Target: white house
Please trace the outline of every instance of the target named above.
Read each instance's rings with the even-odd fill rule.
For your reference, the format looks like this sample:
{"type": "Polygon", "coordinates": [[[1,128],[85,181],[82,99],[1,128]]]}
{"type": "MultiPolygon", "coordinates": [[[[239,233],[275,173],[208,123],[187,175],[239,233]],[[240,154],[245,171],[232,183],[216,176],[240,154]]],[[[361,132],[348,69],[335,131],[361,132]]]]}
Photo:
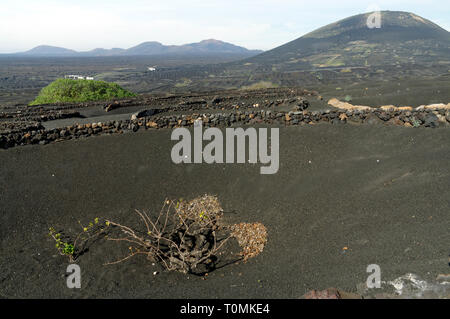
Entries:
{"type": "Polygon", "coordinates": [[[67,79],[82,80],[94,80],[94,77],[83,76],[79,75],[65,75],[66,80],[67,79]]]}

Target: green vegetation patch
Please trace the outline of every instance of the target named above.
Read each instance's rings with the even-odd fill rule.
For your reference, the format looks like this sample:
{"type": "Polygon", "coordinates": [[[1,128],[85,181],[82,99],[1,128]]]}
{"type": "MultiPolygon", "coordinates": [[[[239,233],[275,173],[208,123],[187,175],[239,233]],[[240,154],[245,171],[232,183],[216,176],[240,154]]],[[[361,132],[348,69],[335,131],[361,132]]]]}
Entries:
{"type": "Polygon", "coordinates": [[[180,88],[189,86],[192,82],[193,81],[187,78],[183,78],[181,82],[176,83],[175,86],[176,88],[180,88]]]}
{"type": "Polygon", "coordinates": [[[257,83],[256,83],[246,86],[241,87],[241,90],[256,90],[261,89],[276,88],[280,86],[269,81],[261,81],[257,83]]]}
{"type": "Polygon", "coordinates": [[[110,83],[102,81],[63,79],[58,79],[53,82],[41,90],[41,91],[37,98],[28,105],[36,105],[57,103],[64,102],[82,102],[117,99],[137,96],[135,94],[126,90],[114,83],[110,83]]]}

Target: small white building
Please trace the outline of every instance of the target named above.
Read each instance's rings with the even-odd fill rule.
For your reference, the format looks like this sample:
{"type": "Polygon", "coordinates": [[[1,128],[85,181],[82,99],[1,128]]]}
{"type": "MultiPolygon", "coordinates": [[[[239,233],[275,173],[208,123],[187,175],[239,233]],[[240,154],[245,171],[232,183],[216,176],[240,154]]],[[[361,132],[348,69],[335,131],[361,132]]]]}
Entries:
{"type": "Polygon", "coordinates": [[[94,77],[83,76],[79,75],[65,75],[66,80],[67,79],[82,80],[94,80],[94,77]]]}
{"type": "Polygon", "coordinates": [[[155,71],[156,71],[156,67],[148,67],[148,71],[152,72],[155,71]]]}

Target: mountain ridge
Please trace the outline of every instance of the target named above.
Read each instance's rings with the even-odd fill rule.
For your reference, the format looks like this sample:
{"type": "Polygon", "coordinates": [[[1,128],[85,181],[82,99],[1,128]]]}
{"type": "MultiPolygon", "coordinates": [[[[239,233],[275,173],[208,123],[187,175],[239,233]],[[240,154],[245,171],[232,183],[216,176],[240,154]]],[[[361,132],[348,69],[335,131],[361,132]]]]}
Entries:
{"type": "Polygon", "coordinates": [[[227,54],[240,54],[249,56],[258,54],[264,52],[261,50],[250,50],[243,47],[222,41],[213,39],[209,39],[194,43],[190,43],[182,45],[165,45],[159,42],[153,41],[143,42],[127,49],[117,48],[108,49],[98,48],[88,51],[77,51],[61,47],[46,45],[41,45],[24,52],[13,53],[7,55],[22,56],[57,57],[98,56],[140,56],[190,54],[190,55],[227,54]]]}

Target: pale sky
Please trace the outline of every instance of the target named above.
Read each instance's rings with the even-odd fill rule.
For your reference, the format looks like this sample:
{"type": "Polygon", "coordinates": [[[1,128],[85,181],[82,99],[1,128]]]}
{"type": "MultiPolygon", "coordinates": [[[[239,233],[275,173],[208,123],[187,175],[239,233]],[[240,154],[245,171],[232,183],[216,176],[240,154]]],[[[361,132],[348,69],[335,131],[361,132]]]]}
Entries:
{"type": "Polygon", "coordinates": [[[46,0],[0,0],[0,53],[7,53],[24,51],[43,44],[63,47],[80,51],[90,50],[99,47],[108,49],[114,47],[127,48],[146,41],[156,41],[166,44],[185,44],[213,38],[249,48],[268,50],[295,39],[322,26],[353,15],[373,11],[374,6],[384,10],[413,12],[438,24],[450,31],[450,0],[381,0],[377,1],[353,0],[189,0],[46,0]]]}

